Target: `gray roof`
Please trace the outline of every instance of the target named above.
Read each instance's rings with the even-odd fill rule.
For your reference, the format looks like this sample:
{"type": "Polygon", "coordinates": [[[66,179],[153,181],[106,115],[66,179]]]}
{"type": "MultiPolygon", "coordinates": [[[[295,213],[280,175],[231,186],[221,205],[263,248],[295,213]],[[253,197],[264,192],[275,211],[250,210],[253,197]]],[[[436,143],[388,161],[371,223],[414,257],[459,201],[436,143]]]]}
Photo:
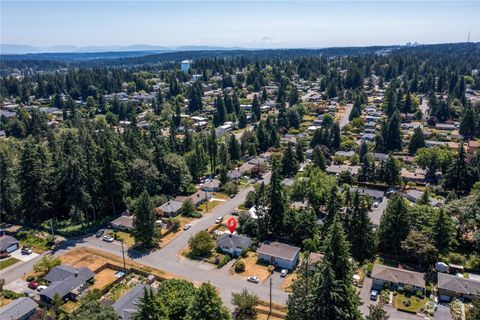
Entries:
{"type": "Polygon", "coordinates": [[[40,295],[53,299],[55,294],[59,294],[62,298],[70,292],[86,282],[95,276],[95,275],[90,269],[85,267],[83,268],[77,269],[73,267],[65,265],[61,265],[52,269],[44,278],[44,279],[52,283],[48,287],[40,293],[40,295]]]}
{"type": "Polygon", "coordinates": [[[265,241],[260,247],[257,251],[257,253],[275,257],[281,258],[292,261],[299,252],[301,248],[278,242],[271,242],[265,241]]]}
{"type": "Polygon", "coordinates": [[[217,246],[217,247],[234,248],[240,248],[245,249],[251,246],[252,242],[250,238],[249,237],[240,235],[236,235],[224,233],[216,240],[217,246]]]}
{"type": "Polygon", "coordinates": [[[438,273],[438,288],[440,289],[447,290],[453,292],[462,294],[475,295],[480,292],[480,282],[472,279],[467,278],[463,278],[448,274],[444,273],[438,273]]]}
{"type": "Polygon", "coordinates": [[[0,320],[14,320],[19,319],[32,312],[36,309],[37,303],[32,299],[28,297],[21,297],[0,308],[0,320]]]}
{"type": "Polygon", "coordinates": [[[158,207],[162,212],[169,213],[174,213],[178,212],[181,208],[182,207],[182,203],[174,200],[171,200],[158,207]]]}
{"type": "Polygon", "coordinates": [[[371,274],[371,278],[382,280],[387,282],[406,285],[410,285],[421,288],[425,288],[425,282],[423,273],[416,272],[404,269],[402,269],[376,264],[373,269],[371,274]]]}
{"type": "Polygon", "coordinates": [[[125,320],[131,319],[135,313],[139,302],[139,299],[143,297],[144,291],[145,288],[149,289],[151,287],[143,284],[137,284],[134,288],[129,291],[113,304],[112,306],[115,311],[118,315],[120,319],[125,320]]]}
{"type": "Polygon", "coordinates": [[[17,244],[18,244],[18,240],[10,236],[1,236],[0,239],[0,251],[4,251],[9,247],[12,245],[17,244]]]}
{"type": "Polygon", "coordinates": [[[211,179],[213,180],[210,180],[201,185],[202,190],[204,188],[211,189],[215,189],[219,188],[221,183],[220,181],[216,179],[211,179]]]}
{"type": "Polygon", "coordinates": [[[133,216],[127,216],[123,215],[111,221],[111,224],[125,227],[129,229],[133,228],[133,216]]]}
{"type": "Polygon", "coordinates": [[[383,198],[384,194],[384,191],[372,189],[364,188],[359,188],[351,187],[350,190],[350,192],[354,192],[354,193],[358,191],[359,195],[367,195],[375,199],[379,199],[383,198]]]}
{"type": "Polygon", "coordinates": [[[228,178],[231,179],[237,179],[244,175],[243,174],[241,171],[237,170],[230,170],[227,175],[228,178]]]}

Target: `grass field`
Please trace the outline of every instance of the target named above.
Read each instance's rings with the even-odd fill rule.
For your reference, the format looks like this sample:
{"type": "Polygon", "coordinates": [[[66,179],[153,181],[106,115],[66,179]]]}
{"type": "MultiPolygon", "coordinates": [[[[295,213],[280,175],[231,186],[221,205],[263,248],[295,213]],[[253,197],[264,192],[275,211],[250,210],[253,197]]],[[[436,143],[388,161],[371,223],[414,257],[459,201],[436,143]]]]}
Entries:
{"type": "Polygon", "coordinates": [[[426,301],[425,299],[421,299],[416,297],[417,296],[406,297],[405,295],[397,293],[394,297],[394,304],[397,309],[409,312],[415,313],[425,305],[426,301]],[[407,303],[411,303],[408,306],[407,303]]]}
{"type": "Polygon", "coordinates": [[[0,270],[2,270],[14,264],[20,260],[13,258],[6,258],[8,259],[4,259],[0,260],[0,270]]]}

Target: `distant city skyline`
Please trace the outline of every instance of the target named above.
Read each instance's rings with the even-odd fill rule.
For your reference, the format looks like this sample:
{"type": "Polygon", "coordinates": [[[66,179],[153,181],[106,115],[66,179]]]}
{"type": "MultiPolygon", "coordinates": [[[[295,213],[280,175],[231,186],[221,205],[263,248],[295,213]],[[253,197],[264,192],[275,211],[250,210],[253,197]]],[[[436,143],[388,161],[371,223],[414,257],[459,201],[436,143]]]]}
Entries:
{"type": "Polygon", "coordinates": [[[480,41],[479,1],[312,1],[196,1],[72,1],[41,1],[1,0],[1,43],[25,45],[39,47],[62,46],[126,46],[130,45],[179,46],[213,46],[255,48],[314,48],[344,46],[360,46],[404,44],[408,42],[430,43],[465,42],[470,31],[470,41],[480,41]]]}

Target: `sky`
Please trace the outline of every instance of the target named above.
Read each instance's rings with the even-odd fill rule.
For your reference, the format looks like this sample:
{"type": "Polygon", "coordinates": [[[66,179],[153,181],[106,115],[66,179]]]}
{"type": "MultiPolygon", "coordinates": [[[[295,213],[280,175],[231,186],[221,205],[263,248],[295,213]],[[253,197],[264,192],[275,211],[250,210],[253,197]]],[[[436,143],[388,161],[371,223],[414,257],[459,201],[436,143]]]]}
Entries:
{"type": "Polygon", "coordinates": [[[48,1],[1,0],[1,44],[19,44],[45,47],[58,45],[95,46],[128,45],[141,44],[165,46],[194,45],[259,48],[272,48],[352,46],[403,44],[410,42],[428,43],[465,42],[470,30],[472,41],[480,41],[480,1],[411,1],[401,0],[365,1],[361,0],[349,1],[297,1],[281,0],[259,1],[248,0],[186,1],[181,0],[173,1],[130,1],[126,0],[114,1],[105,0],[89,1],[59,0],[48,1]]]}

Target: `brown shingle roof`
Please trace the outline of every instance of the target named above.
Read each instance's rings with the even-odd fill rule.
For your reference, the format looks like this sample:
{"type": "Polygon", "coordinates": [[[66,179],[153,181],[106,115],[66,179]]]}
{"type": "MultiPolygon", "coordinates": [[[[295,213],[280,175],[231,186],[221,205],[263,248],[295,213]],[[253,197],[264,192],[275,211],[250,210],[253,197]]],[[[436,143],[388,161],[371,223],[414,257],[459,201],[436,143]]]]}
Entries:
{"type": "Polygon", "coordinates": [[[371,277],[388,282],[393,283],[401,284],[410,285],[421,288],[425,288],[425,282],[423,273],[416,272],[377,264],[374,267],[372,271],[371,277]]]}

